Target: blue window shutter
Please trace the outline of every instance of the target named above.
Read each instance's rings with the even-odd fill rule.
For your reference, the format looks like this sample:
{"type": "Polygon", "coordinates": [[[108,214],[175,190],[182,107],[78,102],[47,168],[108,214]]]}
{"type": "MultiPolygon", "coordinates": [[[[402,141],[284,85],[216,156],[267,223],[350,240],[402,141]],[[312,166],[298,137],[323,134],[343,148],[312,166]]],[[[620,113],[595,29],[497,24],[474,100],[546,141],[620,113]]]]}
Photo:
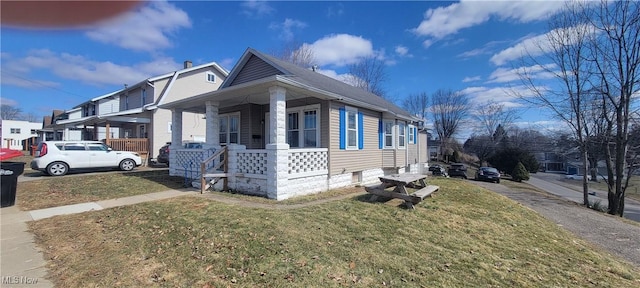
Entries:
{"type": "Polygon", "coordinates": [[[343,108],[339,108],[339,148],[341,149],[345,149],[346,147],[346,120],[345,109],[343,108]]]}
{"type": "Polygon", "coordinates": [[[364,148],[364,131],[363,118],[363,114],[362,112],[358,112],[358,149],[360,149],[360,150],[364,148]]]}
{"type": "Polygon", "coordinates": [[[412,144],[417,144],[418,142],[418,140],[417,127],[413,127],[414,133],[413,132],[414,136],[414,143],[412,144]]]}
{"type": "Polygon", "coordinates": [[[384,130],[383,123],[382,119],[379,119],[379,132],[378,130],[379,138],[379,149],[383,149],[384,134],[384,130]]]}

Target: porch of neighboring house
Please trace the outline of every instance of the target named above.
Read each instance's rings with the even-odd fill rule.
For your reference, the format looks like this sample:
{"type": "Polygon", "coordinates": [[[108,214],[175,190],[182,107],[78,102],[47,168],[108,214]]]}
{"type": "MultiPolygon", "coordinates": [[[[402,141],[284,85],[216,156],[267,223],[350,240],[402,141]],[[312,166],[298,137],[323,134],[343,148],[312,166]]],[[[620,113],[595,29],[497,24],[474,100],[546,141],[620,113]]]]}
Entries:
{"type": "Polygon", "coordinates": [[[139,154],[143,160],[143,165],[146,165],[150,156],[150,142],[148,135],[150,120],[148,117],[125,116],[107,117],[102,117],[92,116],[79,119],[61,120],[54,127],[55,130],[62,130],[62,139],[58,140],[88,140],[101,141],[115,150],[135,152],[139,154]],[[75,131],[77,131],[77,136],[68,136],[75,131]],[[80,139],[71,139],[76,137],[80,139]]]}

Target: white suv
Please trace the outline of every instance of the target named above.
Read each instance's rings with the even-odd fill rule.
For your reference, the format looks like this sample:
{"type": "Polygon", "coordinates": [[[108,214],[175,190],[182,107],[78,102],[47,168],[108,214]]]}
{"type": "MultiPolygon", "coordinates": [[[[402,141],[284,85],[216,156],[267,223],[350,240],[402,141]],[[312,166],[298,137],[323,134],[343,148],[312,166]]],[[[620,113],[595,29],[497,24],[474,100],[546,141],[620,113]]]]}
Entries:
{"type": "Polygon", "coordinates": [[[142,164],[142,160],[138,153],[123,151],[115,151],[110,147],[99,141],[46,141],[39,144],[35,152],[35,156],[30,165],[32,169],[39,170],[54,176],[61,176],[66,174],[71,169],[83,169],[117,167],[124,171],[129,171],[142,164]]]}

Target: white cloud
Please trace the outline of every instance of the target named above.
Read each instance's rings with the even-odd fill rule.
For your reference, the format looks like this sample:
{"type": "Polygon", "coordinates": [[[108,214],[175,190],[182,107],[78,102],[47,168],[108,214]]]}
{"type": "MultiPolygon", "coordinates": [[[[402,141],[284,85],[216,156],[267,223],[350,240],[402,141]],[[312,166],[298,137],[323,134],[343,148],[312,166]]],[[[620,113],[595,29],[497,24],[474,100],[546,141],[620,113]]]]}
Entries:
{"type": "Polygon", "coordinates": [[[352,78],[351,74],[346,73],[344,74],[338,74],[335,70],[325,69],[317,69],[316,72],[335,79],[346,83],[351,85],[350,81],[348,80],[352,78]]]}
{"type": "MultiPolygon", "coordinates": [[[[13,72],[14,75],[20,75],[18,79],[22,78],[42,83],[48,86],[57,86],[57,83],[49,81],[43,81],[29,75],[29,73],[38,70],[42,70],[47,71],[61,78],[77,81],[84,84],[95,85],[111,85],[134,84],[147,78],[167,73],[169,71],[174,71],[182,67],[182,63],[176,63],[172,58],[159,58],[149,62],[142,62],[129,65],[121,65],[108,61],[102,62],[89,59],[83,56],[64,53],[58,53],[47,50],[32,50],[23,58],[4,59],[3,68],[13,72]],[[14,67],[22,67],[18,71],[14,67]]],[[[2,83],[10,85],[20,85],[20,83],[12,82],[5,82],[5,78],[3,73],[2,83]]]]}
{"type": "Polygon", "coordinates": [[[536,65],[525,67],[521,67],[512,69],[504,68],[500,67],[493,71],[489,77],[487,83],[506,83],[521,80],[520,75],[525,75],[532,79],[551,79],[555,77],[553,70],[557,68],[557,64],[547,64],[543,65],[536,65]]]}
{"type": "Polygon", "coordinates": [[[281,23],[273,23],[268,27],[275,30],[281,30],[280,34],[280,38],[286,41],[290,41],[294,39],[294,35],[293,30],[296,29],[302,29],[307,27],[307,24],[301,21],[293,19],[287,18],[281,23]]]}
{"type": "Polygon", "coordinates": [[[98,42],[112,44],[127,49],[139,51],[153,51],[174,46],[168,37],[180,28],[187,28],[191,27],[191,21],[186,12],[164,1],[150,1],[148,5],[143,6],[135,11],[127,12],[116,18],[102,23],[86,33],[87,37],[98,42]]]}
{"type": "Polygon", "coordinates": [[[241,5],[243,9],[242,13],[249,17],[268,15],[274,12],[276,10],[272,7],[271,7],[267,1],[262,1],[250,0],[242,3],[241,5]]]}
{"type": "Polygon", "coordinates": [[[7,97],[0,97],[0,102],[2,105],[17,106],[18,106],[18,102],[14,100],[6,98],[7,97]]]}
{"type": "Polygon", "coordinates": [[[563,8],[564,2],[560,1],[548,1],[544,2],[536,1],[462,1],[445,7],[441,7],[427,10],[424,14],[424,20],[412,31],[418,35],[429,37],[423,44],[426,47],[447,36],[455,34],[460,30],[482,24],[492,18],[504,21],[512,21],[524,23],[544,19],[558,12],[563,8]]]}
{"type": "Polygon", "coordinates": [[[562,38],[562,41],[568,44],[572,44],[579,40],[576,35],[587,33],[596,33],[596,30],[589,27],[580,25],[578,26],[567,28],[558,28],[543,34],[525,38],[515,45],[499,52],[493,55],[489,60],[496,65],[503,65],[510,61],[518,59],[524,56],[536,57],[552,51],[554,44],[552,39],[562,38]],[[577,33],[578,30],[582,33],[577,33]]]}
{"type": "MultiPolygon", "coordinates": [[[[514,108],[523,106],[519,97],[531,97],[535,95],[531,90],[524,86],[504,87],[477,87],[469,87],[462,90],[460,92],[469,96],[471,104],[482,105],[491,102],[499,104],[503,104],[506,108],[514,108]]],[[[545,89],[545,87],[541,87],[541,89],[545,89]]]]}
{"type": "Polygon", "coordinates": [[[351,64],[356,63],[361,59],[366,57],[377,56],[370,41],[359,36],[355,36],[347,34],[333,34],[318,40],[311,44],[303,43],[303,49],[309,49],[314,52],[314,57],[318,65],[332,65],[340,67],[351,64]]]}
{"type": "Polygon", "coordinates": [[[413,57],[413,55],[409,53],[409,49],[405,46],[399,45],[395,47],[395,53],[401,57],[409,57],[409,58],[413,57]]]}
{"type": "Polygon", "coordinates": [[[474,76],[472,77],[466,77],[461,81],[464,83],[477,81],[481,80],[481,76],[474,76]]]}

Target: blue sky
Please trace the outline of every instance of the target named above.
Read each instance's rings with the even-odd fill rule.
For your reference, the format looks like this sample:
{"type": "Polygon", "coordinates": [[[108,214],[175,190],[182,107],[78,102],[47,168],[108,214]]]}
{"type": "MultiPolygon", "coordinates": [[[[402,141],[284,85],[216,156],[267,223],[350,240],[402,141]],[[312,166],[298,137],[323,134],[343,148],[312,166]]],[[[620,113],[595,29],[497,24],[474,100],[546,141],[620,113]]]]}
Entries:
{"type": "MultiPolygon", "coordinates": [[[[297,43],[311,47],[322,73],[335,77],[347,73],[346,65],[374,55],[386,63],[387,81],[383,83],[388,95],[399,103],[407,95],[425,92],[432,93],[438,89],[450,89],[468,94],[475,106],[492,100],[520,110],[519,126],[538,127],[551,124],[549,115],[538,109],[531,108],[505,93],[506,88],[524,91],[515,73],[521,56],[527,48],[530,53],[546,32],[548,17],[561,10],[563,3],[559,1],[473,1],[451,2],[418,1],[400,2],[360,1],[295,1],[273,2],[238,1],[151,1],[116,18],[86,27],[69,29],[27,29],[1,26],[1,59],[0,96],[3,104],[11,104],[38,116],[50,115],[52,109],[69,109],[80,103],[148,78],[180,69],[184,60],[191,60],[196,65],[214,61],[229,71],[248,46],[269,54],[280,51],[289,43],[297,43]]],[[[550,78],[546,73],[533,75],[540,79],[550,78]]]]}

